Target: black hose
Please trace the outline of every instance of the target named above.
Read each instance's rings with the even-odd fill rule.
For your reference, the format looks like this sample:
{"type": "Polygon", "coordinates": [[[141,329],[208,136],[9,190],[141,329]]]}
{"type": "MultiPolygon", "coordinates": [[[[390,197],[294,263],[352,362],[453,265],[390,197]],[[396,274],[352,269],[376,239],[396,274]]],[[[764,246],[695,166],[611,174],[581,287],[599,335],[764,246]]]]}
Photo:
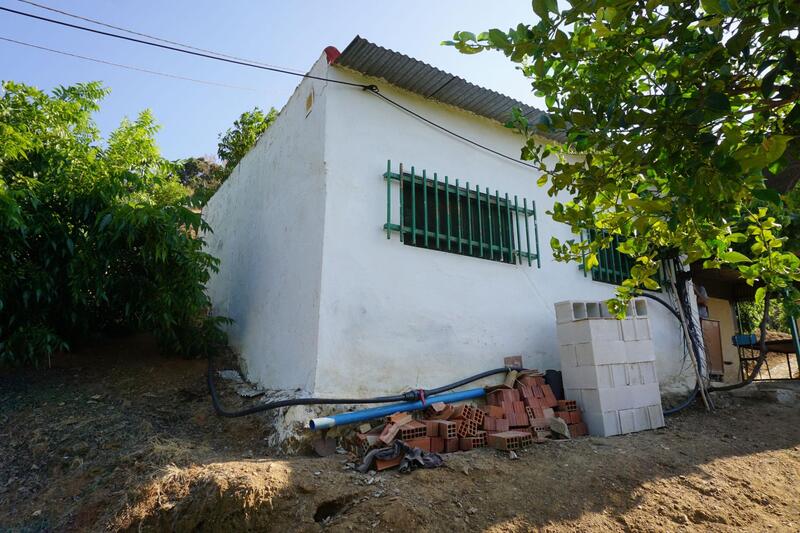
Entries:
{"type": "MultiPolygon", "coordinates": [[[[699,383],[695,382],[695,386],[685,401],[680,404],[669,409],[663,410],[664,416],[669,416],[678,413],[693,404],[699,391],[699,383]]],[[[651,299],[661,304],[675,316],[681,324],[682,329],[683,325],[680,315],[669,303],[657,296],[647,293],[642,293],[641,296],[651,299]]],[[[701,364],[697,355],[700,352],[697,349],[697,342],[692,332],[689,332],[689,336],[694,348],[693,353],[698,365],[701,364]]]]}
{"type": "Polygon", "coordinates": [[[300,405],[363,404],[386,403],[414,401],[450,390],[486,377],[515,370],[521,370],[508,367],[503,367],[490,370],[463,379],[453,383],[432,389],[415,390],[396,395],[367,398],[299,398],[273,401],[237,411],[230,411],[223,408],[220,402],[214,382],[213,374],[214,370],[212,356],[208,355],[208,363],[207,384],[215,412],[220,416],[230,418],[236,418],[283,407],[300,405]]]}

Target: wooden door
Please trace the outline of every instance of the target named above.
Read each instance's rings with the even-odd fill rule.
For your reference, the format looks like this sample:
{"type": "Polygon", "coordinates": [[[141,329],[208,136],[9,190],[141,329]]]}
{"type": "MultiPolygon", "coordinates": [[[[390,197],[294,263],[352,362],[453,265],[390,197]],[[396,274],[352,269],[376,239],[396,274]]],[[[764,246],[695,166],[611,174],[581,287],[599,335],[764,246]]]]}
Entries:
{"type": "Polygon", "coordinates": [[[701,323],[709,375],[715,375],[722,376],[724,372],[723,355],[719,320],[714,320],[701,318],[701,323]]]}

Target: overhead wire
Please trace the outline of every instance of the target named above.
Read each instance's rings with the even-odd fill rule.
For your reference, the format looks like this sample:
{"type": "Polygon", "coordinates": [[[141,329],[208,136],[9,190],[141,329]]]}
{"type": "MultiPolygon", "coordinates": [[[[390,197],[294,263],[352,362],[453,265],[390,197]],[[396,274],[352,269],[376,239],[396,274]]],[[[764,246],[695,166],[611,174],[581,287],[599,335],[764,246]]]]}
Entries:
{"type": "Polygon", "coordinates": [[[0,5],[0,11],[3,11],[45,22],[118,39],[204,58],[258,69],[348,86],[360,88],[373,94],[394,106],[424,122],[456,138],[500,157],[529,168],[535,169],[538,167],[493,149],[458,133],[429,119],[381,93],[377,85],[344,81],[295,71],[222,56],[216,52],[192,50],[113,33],[17,10],[6,7],[0,5]]]}
{"type": "Polygon", "coordinates": [[[422,121],[451,135],[461,140],[501,157],[530,168],[536,169],[538,167],[488,147],[443,126],[423,116],[403,105],[380,93],[377,87],[373,85],[366,88],[374,94],[398,108],[422,121]]]}
{"type": "Polygon", "coordinates": [[[145,33],[114,25],[95,19],[87,17],[28,0],[17,0],[17,1],[69,17],[112,29],[124,32],[132,35],[136,35],[157,41],[218,56],[245,62],[257,64],[269,67],[292,71],[302,75],[302,71],[288,67],[279,66],[210,50],[180,42],[171,40],[145,33]]]}
{"type": "Polygon", "coordinates": [[[88,61],[115,67],[164,77],[214,86],[247,91],[258,91],[254,88],[234,85],[188,77],[164,72],[147,69],[130,65],[122,64],[82,55],[46,47],[5,37],[0,36],[0,40],[44,51],[88,61]]]}
{"type": "Polygon", "coordinates": [[[264,70],[281,73],[298,77],[318,80],[361,88],[368,87],[365,84],[336,80],[310,74],[305,74],[282,68],[274,67],[230,58],[203,52],[181,48],[170,45],[158,43],[96,29],[38,15],[0,6],[0,11],[3,11],[62,26],[136,43],[218,61],[264,70]]]}

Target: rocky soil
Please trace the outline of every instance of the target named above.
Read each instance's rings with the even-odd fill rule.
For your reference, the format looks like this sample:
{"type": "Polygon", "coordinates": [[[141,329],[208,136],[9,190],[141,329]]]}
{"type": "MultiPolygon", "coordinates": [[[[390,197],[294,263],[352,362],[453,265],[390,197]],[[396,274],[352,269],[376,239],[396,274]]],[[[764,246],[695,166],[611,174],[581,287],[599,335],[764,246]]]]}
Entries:
{"type": "MultiPolygon", "coordinates": [[[[668,428],[634,435],[549,442],[521,452],[517,460],[488,449],[445,455],[445,467],[402,475],[392,471],[362,475],[348,468],[349,457],[340,453],[327,458],[275,455],[267,446],[270,430],[267,418],[219,419],[212,412],[205,389],[205,362],[159,356],[148,338],[112,342],[55,360],[52,369],[10,372],[0,376],[0,530],[25,531],[173,530],[346,531],[485,531],[572,530],[653,531],[692,530],[727,531],[800,531],[800,407],[742,398],[718,398],[719,410],[711,415],[697,408],[668,420],[668,428]]],[[[258,401],[240,397],[223,381],[223,398],[232,406],[258,401]]]]}

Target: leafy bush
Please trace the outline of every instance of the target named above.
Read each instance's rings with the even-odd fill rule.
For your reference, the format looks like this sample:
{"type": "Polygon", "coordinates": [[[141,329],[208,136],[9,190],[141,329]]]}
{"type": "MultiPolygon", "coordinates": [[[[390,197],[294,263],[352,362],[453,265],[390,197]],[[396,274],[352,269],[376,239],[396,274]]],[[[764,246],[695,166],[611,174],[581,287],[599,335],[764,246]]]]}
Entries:
{"type": "Polygon", "coordinates": [[[255,145],[258,139],[272,124],[277,119],[278,113],[273,107],[265,114],[258,106],[251,111],[244,112],[225,133],[220,135],[217,154],[224,163],[222,170],[222,182],[228,177],[241,160],[255,145]]]}
{"type": "Polygon", "coordinates": [[[0,311],[0,363],[36,363],[59,349],[66,349],[102,333],[126,331],[152,331],[167,350],[196,353],[224,340],[220,325],[227,319],[207,316],[210,304],[203,287],[219,261],[203,251],[200,233],[210,229],[198,213],[191,211],[186,191],[177,178],[176,166],[161,157],[153,136],[157,128],[149,111],[142,112],[134,122],[126,120],[103,142],[91,118],[107,91],[96,82],[55,89],[51,95],[22,84],[4,81],[0,107],[0,311]]]}
{"type": "Polygon", "coordinates": [[[178,165],[178,172],[180,181],[184,186],[188,188],[191,194],[193,204],[199,207],[204,206],[219,187],[227,176],[224,171],[224,167],[215,161],[212,157],[205,156],[201,157],[191,157],[174,162],[178,165]]]}

